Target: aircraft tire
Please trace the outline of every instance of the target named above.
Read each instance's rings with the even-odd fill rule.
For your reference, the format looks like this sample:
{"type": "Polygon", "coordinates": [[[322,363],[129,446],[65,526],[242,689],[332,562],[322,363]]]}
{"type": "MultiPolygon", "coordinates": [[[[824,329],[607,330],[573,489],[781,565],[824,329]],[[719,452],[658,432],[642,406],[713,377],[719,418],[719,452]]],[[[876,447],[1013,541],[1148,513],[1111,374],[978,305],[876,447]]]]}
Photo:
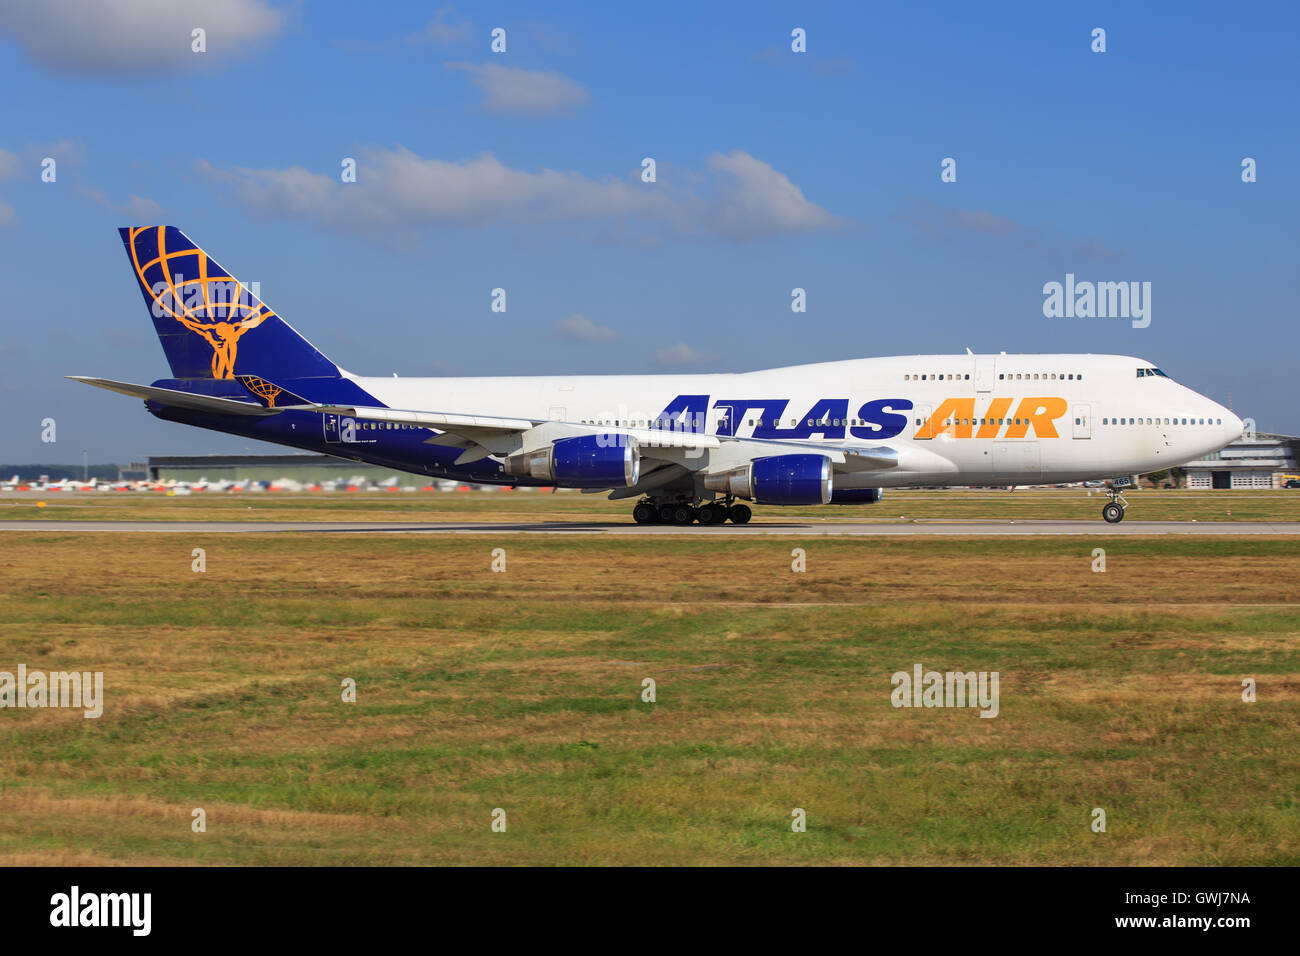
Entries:
{"type": "Polygon", "coordinates": [[[696,520],[702,525],[714,525],[723,523],[726,519],[726,514],[720,506],[713,504],[705,504],[698,509],[696,515],[696,520]]]}

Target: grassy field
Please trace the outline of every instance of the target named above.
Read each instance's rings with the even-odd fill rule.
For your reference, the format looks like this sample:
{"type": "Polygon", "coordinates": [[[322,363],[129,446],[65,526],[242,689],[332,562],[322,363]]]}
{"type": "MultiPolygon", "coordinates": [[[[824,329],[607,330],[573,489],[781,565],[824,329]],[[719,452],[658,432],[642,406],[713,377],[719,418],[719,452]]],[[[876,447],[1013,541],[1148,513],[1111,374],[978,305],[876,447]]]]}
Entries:
{"type": "MultiPolygon", "coordinates": [[[[655,864],[1297,864],[1300,855],[1300,541],[1279,538],[761,539],[330,535],[80,535],[50,531],[0,534],[0,670],[103,670],[106,706],[98,721],[64,710],[0,710],[0,864],[650,863],[655,864]],[[919,663],[931,670],[998,670],[1001,714],[989,720],[968,709],[894,709],[889,675],[919,663]],[[791,573],[791,548],[807,549],[807,573],[791,573]],[[1241,702],[1242,678],[1258,681],[1258,703],[1241,702]],[[790,832],[793,808],[807,811],[807,833],[790,832]],[[206,573],[191,571],[192,547],[206,548],[206,573]],[[1107,811],[1107,833],[1089,829],[1094,807],[1107,811]],[[191,810],[206,810],[207,833],[191,832],[191,810]],[[657,681],[657,703],[641,702],[644,677],[657,681]],[[493,808],[507,811],[507,832],[491,832],[493,808]],[[1107,572],[1092,573],[1094,547],[1106,548],[1107,572]],[[341,702],[343,679],[356,679],[357,702],[341,702]],[[506,572],[490,571],[494,547],[505,548],[506,572]]],[[[459,495],[394,497],[393,507],[430,509],[459,495]]]]}
{"type": "MultiPolygon", "coordinates": [[[[19,494],[0,497],[0,520],[38,519],[54,522],[59,520],[436,521],[469,520],[509,523],[535,521],[631,521],[632,501],[609,501],[601,494],[496,491],[456,493],[199,493],[171,498],[159,493],[19,494]]],[[[1017,491],[887,490],[884,500],[874,505],[815,507],[755,507],[754,523],[782,523],[794,518],[833,521],[895,522],[918,520],[1099,520],[1106,495],[1093,489],[1034,489],[1017,491]]],[[[1300,491],[1147,491],[1127,492],[1130,519],[1217,521],[1300,520],[1300,491]]]]}

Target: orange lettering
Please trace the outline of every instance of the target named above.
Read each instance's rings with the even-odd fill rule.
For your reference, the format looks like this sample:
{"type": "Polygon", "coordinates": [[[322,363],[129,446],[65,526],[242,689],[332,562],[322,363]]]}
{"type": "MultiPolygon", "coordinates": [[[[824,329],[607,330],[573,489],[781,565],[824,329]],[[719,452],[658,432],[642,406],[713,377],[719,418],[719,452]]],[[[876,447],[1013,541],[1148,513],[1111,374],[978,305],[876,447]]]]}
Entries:
{"type": "Polygon", "coordinates": [[[1033,397],[1022,399],[1016,414],[1022,424],[1010,426],[1006,433],[1006,438],[1025,438],[1031,423],[1037,438],[1055,438],[1060,437],[1053,422],[1067,413],[1067,402],[1061,397],[1033,397]]]}
{"type": "Polygon", "coordinates": [[[971,398],[950,398],[945,400],[916,433],[915,438],[932,438],[937,434],[943,434],[955,438],[972,438],[972,427],[970,423],[974,416],[975,398],[971,398]],[[946,425],[942,423],[952,418],[952,424],[946,425]]]}

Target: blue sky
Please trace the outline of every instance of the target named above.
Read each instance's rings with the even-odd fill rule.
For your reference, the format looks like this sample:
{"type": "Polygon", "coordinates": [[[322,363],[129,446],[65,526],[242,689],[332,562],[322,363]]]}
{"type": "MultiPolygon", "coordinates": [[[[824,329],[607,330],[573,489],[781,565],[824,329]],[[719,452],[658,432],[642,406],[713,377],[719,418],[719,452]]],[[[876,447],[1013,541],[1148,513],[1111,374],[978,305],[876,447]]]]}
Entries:
{"type": "Polygon", "coordinates": [[[177,224],[340,365],[362,374],[443,375],[743,370],[796,363],[918,352],[1115,352],[1140,355],[1270,431],[1300,434],[1292,387],[1297,346],[1297,12],[1294,5],[1124,4],[819,4],[810,10],[773,4],[384,4],[173,1],[159,13],[118,13],[90,0],[11,0],[0,13],[0,80],[6,93],[0,137],[0,282],[6,307],[0,326],[1,459],[16,461],[123,461],[152,454],[240,451],[250,442],[153,420],[138,403],[63,381],[65,373],[151,382],[168,372],[114,229],[123,224],[177,224]],[[1082,280],[1151,282],[1153,322],[1044,318],[1042,286],[1069,273],[1082,280]],[[207,53],[190,52],[190,26],[207,29],[207,53]],[[358,182],[339,182],[342,158],[358,159],[358,182]],[[790,312],[791,288],[807,289],[808,313],[790,312]],[[41,444],[40,421],[57,419],[58,443],[41,444]],[[57,182],[39,181],[44,156],[58,160],[57,182]],[[658,182],[640,182],[642,158],[656,159],[658,182]],[[957,159],[957,182],[939,181],[944,157],[957,159]],[[489,311],[494,287],[507,289],[507,312],[489,311]],[[506,53],[489,51],[492,28],[506,29],[506,53]],[[1241,182],[1242,158],[1256,159],[1258,182],[1241,182]],[[806,30],[807,53],[790,51],[793,28],[806,30]],[[1091,52],[1095,27],[1106,29],[1106,52],[1091,52]]]}

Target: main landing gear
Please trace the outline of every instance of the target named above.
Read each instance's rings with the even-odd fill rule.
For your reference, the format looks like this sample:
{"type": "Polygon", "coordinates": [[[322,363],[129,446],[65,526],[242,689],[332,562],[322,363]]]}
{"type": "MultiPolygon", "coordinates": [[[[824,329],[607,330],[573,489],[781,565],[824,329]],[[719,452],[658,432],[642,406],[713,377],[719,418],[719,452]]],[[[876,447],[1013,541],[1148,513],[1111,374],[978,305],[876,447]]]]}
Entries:
{"type": "Polygon", "coordinates": [[[633,511],[634,520],[639,524],[663,524],[688,525],[696,522],[706,526],[720,525],[728,520],[736,524],[745,524],[752,516],[752,510],[745,504],[735,502],[731,499],[711,500],[698,505],[685,499],[674,501],[658,500],[647,497],[637,504],[633,511]]]}
{"type": "Polygon", "coordinates": [[[1120,522],[1124,519],[1127,502],[1122,495],[1122,486],[1112,485],[1108,490],[1111,501],[1104,506],[1102,514],[1105,522],[1115,524],[1120,522]]]}

